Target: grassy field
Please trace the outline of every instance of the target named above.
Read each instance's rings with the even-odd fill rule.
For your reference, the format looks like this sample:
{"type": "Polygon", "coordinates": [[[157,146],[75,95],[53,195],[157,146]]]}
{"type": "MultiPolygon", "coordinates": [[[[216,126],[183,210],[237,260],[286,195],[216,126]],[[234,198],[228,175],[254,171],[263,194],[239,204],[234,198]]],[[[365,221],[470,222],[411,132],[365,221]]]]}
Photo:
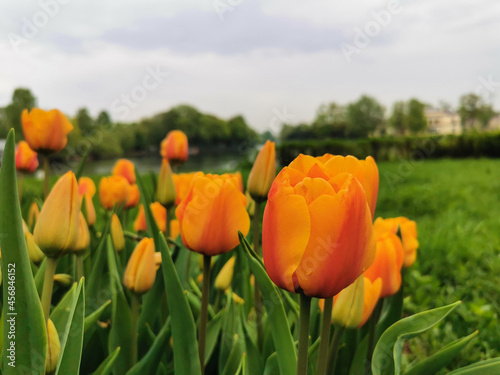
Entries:
{"type": "Polygon", "coordinates": [[[389,217],[403,215],[417,221],[420,245],[417,262],[407,270],[405,281],[405,313],[410,314],[461,300],[463,304],[442,324],[427,334],[412,340],[407,348],[409,359],[426,357],[450,341],[479,330],[479,339],[462,354],[461,360],[453,365],[465,365],[475,361],[500,355],[500,204],[500,160],[476,159],[460,160],[430,160],[412,164],[405,162],[380,163],[380,185],[376,216],[389,217]]]}

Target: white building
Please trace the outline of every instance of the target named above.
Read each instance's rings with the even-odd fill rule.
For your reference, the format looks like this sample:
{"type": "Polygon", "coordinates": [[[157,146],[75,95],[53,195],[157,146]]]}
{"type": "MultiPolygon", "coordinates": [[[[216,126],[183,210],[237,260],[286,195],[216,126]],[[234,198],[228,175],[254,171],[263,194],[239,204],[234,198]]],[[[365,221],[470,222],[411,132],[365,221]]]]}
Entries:
{"type": "Polygon", "coordinates": [[[461,121],[460,117],[457,113],[449,111],[438,109],[425,109],[425,115],[427,119],[427,126],[428,132],[438,134],[458,134],[462,132],[461,121]]]}

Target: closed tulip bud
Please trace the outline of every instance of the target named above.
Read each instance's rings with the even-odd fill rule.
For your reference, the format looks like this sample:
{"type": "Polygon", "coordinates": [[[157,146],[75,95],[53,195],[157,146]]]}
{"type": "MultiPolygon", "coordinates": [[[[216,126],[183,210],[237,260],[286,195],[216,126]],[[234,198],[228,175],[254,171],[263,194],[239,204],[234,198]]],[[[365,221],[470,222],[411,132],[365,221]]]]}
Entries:
{"type": "MultiPolygon", "coordinates": [[[[161,232],[165,232],[166,228],[167,210],[159,202],[155,202],[150,204],[150,209],[158,227],[161,232]]],[[[143,204],[139,208],[138,214],[134,222],[134,230],[138,232],[147,230],[147,223],[143,204]]]]}
{"type": "Polygon", "coordinates": [[[132,254],[129,260],[124,273],[123,282],[126,287],[137,294],[142,294],[150,290],[154,284],[156,272],[155,271],[155,248],[153,239],[149,238],[143,238],[137,245],[132,254]]]}
{"type": "Polygon", "coordinates": [[[245,195],[247,199],[247,204],[246,208],[249,215],[253,217],[255,212],[255,202],[251,197],[248,191],[245,194],[245,195]]]}
{"type": "Polygon", "coordinates": [[[15,154],[15,160],[16,170],[24,172],[31,173],[35,172],[39,164],[38,160],[37,153],[30,148],[27,142],[21,140],[18,144],[15,154]]]}
{"type": "Polygon", "coordinates": [[[154,253],[155,267],[156,272],[162,264],[162,257],[160,252],[156,252],[154,253]]]}
{"type": "Polygon", "coordinates": [[[374,262],[365,272],[365,276],[373,282],[379,277],[382,281],[382,289],[380,295],[381,298],[387,297],[397,293],[401,285],[401,273],[404,257],[404,251],[399,237],[391,231],[375,228],[376,242],[376,254],[374,262]]]}
{"type": "Polygon", "coordinates": [[[189,173],[174,174],[173,179],[175,184],[176,192],[176,200],[175,205],[179,205],[181,201],[185,198],[191,189],[192,183],[195,177],[199,175],[203,175],[202,172],[193,172],[189,173]]]}
{"type": "Polygon", "coordinates": [[[47,153],[58,152],[65,148],[67,141],[67,135],[73,130],[73,126],[68,120],[65,115],[56,109],[45,111],[34,107],[30,112],[23,110],[21,119],[24,137],[31,149],[38,152],[47,153]]]}
{"type": "Polygon", "coordinates": [[[378,277],[373,283],[368,277],[363,277],[364,281],[364,299],[363,312],[361,320],[358,326],[358,328],[364,325],[367,321],[371,315],[379,299],[382,287],[382,280],[378,277]]]}
{"type": "Polygon", "coordinates": [[[334,298],[332,313],[332,320],[334,324],[348,328],[356,328],[360,323],[363,315],[364,297],[364,278],[362,274],[356,281],[344,289],[337,295],[334,298]]]}
{"type": "Polygon", "coordinates": [[[215,280],[214,284],[215,288],[220,290],[224,290],[228,289],[231,285],[234,269],[235,261],[235,257],[233,256],[226,262],[219,272],[215,280]]]}
{"type": "Polygon", "coordinates": [[[58,257],[65,251],[73,248],[77,245],[79,229],[80,201],[77,182],[73,172],[66,172],[57,182],[52,189],[43,206],[35,226],[34,233],[34,237],[35,241],[43,252],[49,257],[58,257]]]}
{"type": "Polygon", "coordinates": [[[78,182],[79,182],[79,192],[80,196],[83,200],[82,204],[84,208],[85,212],[85,217],[89,226],[94,226],[96,222],[96,213],[94,205],[92,199],[96,192],[96,188],[95,184],[91,178],[85,177],[81,177],[78,182]]]}
{"type": "Polygon", "coordinates": [[[139,202],[140,198],[140,191],[137,184],[132,184],[134,185],[130,185],[128,197],[126,203],[125,208],[131,208],[136,207],[139,202]]]}
{"type": "Polygon", "coordinates": [[[176,194],[175,185],[171,168],[169,163],[167,159],[163,159],[158,181],[156,194],[158,202],[160,202],[163,206],[167,207],[174,206],[176,199],[176,194]]]}
{"type": "Polygon", "coordinates": [[[126,159],[119,159],[115,164],[113,169],[112,171],[112,175],[117,176],[123,176],[129,183],[131,185],[135,184],[136,182],[135,168],[134,164],[130,161],[126,159]]]}
{"type": "Polygon", "coordinates": [[[82,213],[80,212],[79,218],[78,233],[78,240],[74,248],[70,249],[71,252],[81,252],[85,250],[90,244],[90,236],[88,226],[86,221],[82,213]]]}
{"type": "Polygon", "coordinates": [[[71,286],[72,282],[72,278],[71,275],[67,274],[55,274],[53,280],[54,278],[54,281],[65,287],[67,287],[71,286]]]}
{"type": "Polygon", "coordinates": [[[188,139],[185,133],[179,130],[173,130],[168,133],[166,137],[161,143],[161,148],[160,153],[162,157],[167,159],[173,164],[181,164],[187,161],[188,157],[188,139]]]}
{"type": "Polygon", "coordinates": [[[28,222],[29,228],[34,228],[34,226],[36,223],[36,222],[38,219],[40,212],[38,205],[36,202],[33,202],[30,207],[28,215],[28,222]]]}
{"type": "Polygon", "coordinates": [[[275,143],[268,140],[258,154],[250,173],[247,182],[247,190],[255,201],[262,201],[266,200],[270,189],[276,174],[276,164],[275,143]]]}
{"type": "Polygon", "coordinates": [[[123,205],[127,203],[128,198],[129,194],[130,186],[127,180],[122,176],[112,176],[108,177],[104,177],[100,180],[99,187],[99,195],[102,206],[110,211],[116,205],[123,205]]]}
{"type": "Polygon", "coordinates": [[[36,264],[40,262],[45,258],[45,254],[41,251],[39,247],[36,243],[32,234],[28,231],[24,233],[25,237],[28,254],[31,261],[36,264]]]}
{"type": "Polygon", "coordinates": [[[114,247],[117,252],[121,252],[124,249],[125,245],[125,240],[123,230],[119,219],[117,215],[113,213],[111,224],[111,232],[112,240],[114,247]]]}
{"type": "Polygon", "coordinates": [[[280,172],[274,181],[268,196],[268,202],[264,213],[262,242],[263,256],[266,270],[273,282],[280,287],[294,293],[302,292],[307,296],[321,298],[330,298],[355,281],[372,264],[375,254],[375,244],[370,207],[367,202],[365,192],[361,184],[352,174],[343,172],[337,174],[318,158],[301,155],[280,172]]]}
{"type": "Polygon", "coordinates": [[[245,235],[249,232],[250,221],[246,208],[246,197],[239,189],[237,179],[226,176],[205,175],[199,174],[193,181],[190,192],[176,209],[176,216],[179,220],[182,239],[185,246],[196,252],[207,255],[216,255],[230,251],[239,244],[238,230],[245,235]]]}
{"type": "Polygon", "coordinates": [[[53,322],[49,318],[47,324],[47,349],[45,365],[45,373],[49,374],[53,373],[56,369],[59,358],[61,352],[61,348],[58,333],[53,322]]]}

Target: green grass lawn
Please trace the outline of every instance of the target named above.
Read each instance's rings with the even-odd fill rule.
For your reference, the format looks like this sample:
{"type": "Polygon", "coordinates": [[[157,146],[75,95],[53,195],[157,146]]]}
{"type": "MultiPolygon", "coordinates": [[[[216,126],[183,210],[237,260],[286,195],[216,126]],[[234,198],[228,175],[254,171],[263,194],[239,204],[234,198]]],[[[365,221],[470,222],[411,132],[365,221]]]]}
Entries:
{"type": "Polygon", "coordinates": [[[479,330],[479,337],[472,346],[468,347],[454,366],[468,364],[476,360],[500,356],[500,160],[476,159],[460,160],[429,160],[413,164],[394,162],[380,164],[380,185],[376,216],[391,217],[402,215],[417,221],[420,246],[417,262],[407,270],[405,281],[405,314],[410,314],[462,300],[463,304],[442,323],[428,334],[412,340],[407,348],[410,358],[422,358],[436,351],[450,341],[479,330]]]}

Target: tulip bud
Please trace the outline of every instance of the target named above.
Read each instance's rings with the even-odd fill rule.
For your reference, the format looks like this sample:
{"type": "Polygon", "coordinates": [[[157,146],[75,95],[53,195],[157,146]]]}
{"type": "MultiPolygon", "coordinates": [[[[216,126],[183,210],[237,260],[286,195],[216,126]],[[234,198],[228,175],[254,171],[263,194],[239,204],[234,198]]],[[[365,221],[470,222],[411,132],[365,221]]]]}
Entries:
{"type": "Polygon", "coordinates": [[[78,233],[78,239],[77,243],[74,248],[70,249],[68,249],[72,252],[83,252],[90,244],[90,236],[88,226],[84,217],[82,213],[80,212],[79,218],[78,233]]]}
{"type": "Polygon", "coordinates": [[[193,181],[190,192],[176,209],[176,216],[179,220],[182,239],[185,246],[194,251],[207,255],[216,255],[230,251],[239,244],[238,230],[245,235],[249,232],[250,221],[246,208],[246,199],[243,193],[239,190],[237,180],[228,176],[208,175],[199,174],[193,181]]]}
{"type": "Polygon", "coordinates": [[[130,185],[129,190],[129,191],[125,207],[127,209],[135,207],[139,203],[140,197],[140,191],[137,184],[130,185]]]}
{"type": "Polygon", "coordinates": [[[41,251],[39,247],[36,243],[32,234],[28,231],[24,233],[28,252],[29,258],[32,262],[36,264],[43,260],[45,256],[45,254],[41,251]]]}
{"type": "MultiPolygon", "coordinates": [[[[150,208],[156,223],[158,227],[161,232],[166,232],[166,226],[167,212],[166,208],[162,206],[159,202],[155,202],[150,204],[150,208]]],[[[145,213],[143,205],[141,205],[137,216],[134,222],[134,230],[138,232],[147,230],[147,225],[145,213]]]]}
{"type": "Polygon", "coordinates": [[[65,251],[74,248],[78,242],[80,203],[76,179],[73,172],[67,172],[56,183],[44,203],[34,230],[34,237],[35,241],[43,252],[49,257],[58,257],[65,251]]]}
{"type": "Polygon", "coordinates": [[[31,149],[38,152],[47,153],[62,151],[67,143],[67,134],[73,130],[73,126],[68,120],[65,115],[56,109],[45,111],[34,107],[29,113],[26,108],[22,113],[21,119],[24,137],[31,149]]]}
{"type": "Polygon", "coordinates": [[[37,153],[30,148],[27,142],[21,140],[18,144],[15,154],[15,161],[16,169],[23,172],[32,173],[37,169],[39,164],[37,156],[37,153]]]}
{"type": "Polygon", "coordinates": [[[361,321],[363,312],[364,300],[364,279],[362,274],[356,281],[344,289],[337,295],[334,298],[332,314],[332,319],[333,323],[347,328],[355,328],[361,321]]]}
{"type": "Polygon", "coordinates": [[[266,200],[271,186],[276,175],[276,164],[275,143],[268,140],[258,154],[250,173],[247,182],[247,187],[248,191],[254,200],[258,201],[262,201],[266,200]]]}
{"type": "Polygon", "coordinates": [[[154,284],[156,272],[155,271],[155,255],[154,257],[155,250],[153,238],[143,238],[137,245],[132,254],[129,260],[124,273],[123,280],[124,285],[130,290],[138,294],[144,293],[150,290],[154,284]]]}
{"type": "Polygon", "coordinates": [[[160,252],[156,252],[154,253],[155,267],[155,271],[157,271],[161,265],[162,263],[162,257],[160,252]]]}
{"type": "Polygon", "coordinates": [[[94,184],[93,180],[87,177],[81,177],[79,180],[79,193],[83,200],[83,204],[85,209],[85,216],[89,226],[95,225],[96,219],[96,214],[95,209],[92,198],[95,194],[96,190],[95,184],[94,184]]]}
{"type": "Polygon", "coordinates": [[[30,207],[28,215],[28,222],[29,228],[34,228],[34,224],[35,225],[37,220],[40,213],[40,211],[37,203],[35,202],[33,202],[30,207]]]}
{"type": "Polygon", "coordinates": [[[99,189],[99,195],[102,206],[110,211],[115,205],[121,205],[127,203],[129,195],[130,186],[127,180],[122,176],[111,176],[109,177],[104,177],[100,180],[99,189]]]}
{"type": "Polygon", "coordinates": [[[235,257],[233,256],[227,261],[221,269],[216,278],[214,284],[215,288],[221,290],[225,290],[231,286],[231,283],[233,275],[235,262],[235,257]]]}
{"type": "Polygon", "coordinates": [[[123,230],[119,219],[117,215],[113,213],[111,224],[111,232],[112,240],[114,247],[117,252],[121,252],[124,249],[125,245],[125,240],[123,230]]]}
{"type": "Polygon", "coordinates": [[[157,199],[163,206],[168,207],[175,205],[176,195],[175,184],[173,179],[172,172],[170,165],[167,159],[163,159],[158,181],[157,188],[157,199]]]}
{"type": "Polygon", "coordinates": [[[53,278],[55,282],[56,282],[62,285],[62,286],[67,287],[71,286],[72,280],[72,279],[71,275],[67,274],[55,274],[53,278]]]}
{"type": "Polygon", "coordinates": [[[59,358],[61,352],[61,348],[58,334],[54,324],[49,318],[47,324],[47,349],[45,365],[45,373],[49,374],[53,373],[56,369],[59,358]]]}
{"type": "Polygon", "coordinates": [[[188,141],[187,137],[185,133],[179,130],[173,130],[168,133],[166,137],[161,143],[161,148],[160,153],[162,157],[167,159],[173,164],[181,164],[188,160],[188,141]]]}
{"type": "Polygon", "coordinates": [[[378,277],[373,283],[368,277],[363,277],[364,281],[364,299],[363,312],[361,320],[358,326],[358,328],[364,325],[367,321],[371,315],[379,299],[381,291],[382,285],[382,280],[378,277]]]}
{"type": "Polygon", "coordinates": [[[112,171],[112,175],[117,176],[123,176],[128,182],[131,185],[135,184],[136,181],[135,168],[134,164],[130,161],[126,159],[119,159],[115,164],[115,165],[112,171]]]}
{"type": "Polygon", "coordinates": [[[246,207],[247,211],[252,218],[255,212],[255,202],[251,197],[248,191],[245,194],[245,195],[247,199],[247,205],[246,207]]]}

